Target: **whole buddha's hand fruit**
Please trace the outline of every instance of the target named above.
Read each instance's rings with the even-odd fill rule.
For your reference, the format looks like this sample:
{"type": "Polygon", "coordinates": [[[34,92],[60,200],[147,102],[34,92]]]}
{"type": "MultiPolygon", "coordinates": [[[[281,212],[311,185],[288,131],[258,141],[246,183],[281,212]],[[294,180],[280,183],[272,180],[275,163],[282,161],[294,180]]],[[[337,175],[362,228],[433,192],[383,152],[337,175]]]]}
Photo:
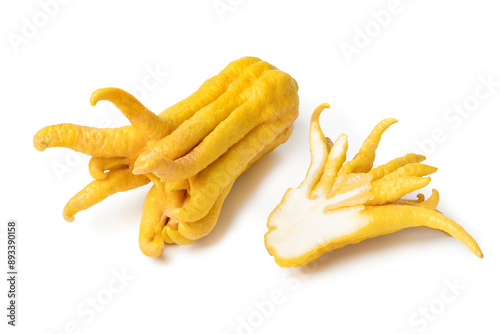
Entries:
{"type": "Polygon", "coordinates": [[[329,108],[328,104],[322,104],[312,113],[309,138],[311,157],[311,162],[305,179],[298,188],[287,190],[281,202],[270,215],[268,221],[269,230],[265,236],[265,244],[279,266],[287,267],[304,265],[332,250],[378,236],[395,232],[405,228],[422,226],[440,230],[460,240],[478,257],[482,257],[482,252],[473,238],[459,225],[435,209],[440,198],[436,189],[426,201],[420,193],[417,200],[400,199],[405,195],[427,185],[430,181],[430,177],[422,177],[436,171],[436,168],[419,163],[425,159],[422,155],[410,154],[393,160],[384,165],[372,169],[376,149],[382,134],[389,126],[397,121],[393,119],[385,119],[377,125],[365,141],[356,156],[350,161],[346,163],[347,136],[342,133],[334,143],[324,136],[319,124],[319,116],[324,108],[329,108]]]}
{"type": "Polygon", "coordinates": [[[102,100],[111,101],[129,119],[131,126],[109,129],[100,129],[70,124],[59,124],[43,128],[34,136],[34,147],[41,151],[49,147],[66,147],[92,156],[89,163],[89,171],[94,180],[68,202],[63,211],[64,219],[72,222],[76,213],[90,207],[116,192],[129,190],[153,182],[153,186],[146,197],[139,235],[139,245],[144,254],[151,256],[161,255],[165,243],[188,244],[208,234],[215,226],[223,203],[237,177],[261,157],[287,140],[293,129],[293,123],[298,114],[298,85],[292,77],[266,62],[254,57],[245,57],[231,63],[216,76],[208,80],[191,96],[156,115],[125,91],[115,88],[98,89],[91,97],[92,106],[102,100]]]}

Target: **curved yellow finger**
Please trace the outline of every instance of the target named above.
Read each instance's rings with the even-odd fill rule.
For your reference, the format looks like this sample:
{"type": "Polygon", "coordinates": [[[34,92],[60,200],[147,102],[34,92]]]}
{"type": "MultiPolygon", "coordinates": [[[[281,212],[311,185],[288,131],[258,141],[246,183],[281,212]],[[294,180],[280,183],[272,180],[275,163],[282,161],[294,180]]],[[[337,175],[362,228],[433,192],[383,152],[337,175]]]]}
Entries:
{"type": "Polygon", "coordinates": [[[389,204],[410,205],[417,205],[425,201],[425,197],[422,193],[418,193],[420,194],[417,194],[417,199],[407,199],[401,198],[392,202],[387,203],[389,204]]]}
{"type": "Polygon", "coordinates": [[[377,180],[390,173],[407,164],[413,163],[417,163],[421,162],[425,160],[425,156],[417,154],[409,153],[402,157],[397,158],[392,160],[385,164],[377,167],[367,172],[372,175],[372,179],[373,181],[377,180]]]}
{"type": "Polygon", "coordinates": [[[92,157],[89,161],[89,172],[92,177],[97,180],[101,180],[106,179],[107,175],[106,171],[125,167],[129,165],[130,161],[128,158],[122,157],[105,158],[99,157],[92,157]]]}
{"type": "Polygon", "coordinates": [[[366,207],[363,213],[371,217],[371,223],[356,233],[356,241],[349,243],[355,243],[370,237],[392,233],[410,227],[426,227],[442,231],[456,238],[468,247],[471,252],[481,258],[483,257],[482,251],[474,239],[458,224],[441,213],[423,207],[399,205],[388,205],[384,206],[370,206],[366,207]]]}
{"type": "Polygon", "coordinates": [[[170,237],[168,234],[167,225],[165,225],[162,230],[161,233],[161,235],[163,239],[164,243],[171,244],[175,244],[175,243],[170,237]]]}
{"type": "Polygon", "coordinates": [[[328,145],[319,122],[319,118],[323,110],[330,107],[328,103],[323,103],[316,107],[312,114],[310,119],[309,140],[310,143],[309,148],[311,157],[311,161],[305,178],[299,186],[299,188],[305,187],[308,193],[320,179],[323,167],[328,155],[328,145]]]}
{"type": "Polygon", "coordinates": [[[99,101],[105,100],[113,103],[129,120],[133,127],[141,131],[153,139],[160,139],[162,138],[174,130],[174,128],[167,119],[159,117],[148,109],[137,100],[134,96],[123,90],[118,88],[104,88],[96,90],[91,96],[90,102],[93,107],[99,101]]]}
{"type": "Polygon", "coordinates": [[[437,190],[433,188],[431,196],[428,199],[417,204],[415,205],[431,210],[436,210],[436,208],[439,202],[439,194],[437,190]]]}
{"type": "Polygon", "coordinates": [[[225,199],[229,193],[233,185],[233,183],[225,188],[220,195],[206,216],[199,220],[195,222],[179,222],[178,227],[178,231],[181,235],[187,239],[192,240],[197,240],[208,235],[212,231],[216,224],[223,204],[225,199]]]}
{"type": "Polygon", "coordinates": [[[118,156],[130,156],[131,153],[140,151],[145,146],[146,138],[136,130],[129,126],[118,128],[101,129],[65,123],[45,127],[38,131],[35,135],[33,140],[34,146],[37,150],[42,151],[50,147],[66,147],[82,153],[98,157],[103,157],[110,158],[118,156]]]}
{"type": "Polygon", "coordinates": [[[411,163],[413,164],[408,164],[404,166],[400,167],[394,171],[384,176],[384,178],[391,179],[407,176],[423,176],[431,174],[437,171],[438,168],[427,165],[419,163],[411,163]]]}
{"type": "Polygon", "coordinates": [[[346,154],[348,146],[347,136],[343,134],[338,137],[338,138],[333,144],[328,155],[328,157],[324,165],[323,172],[320,179],[313,190],[313,194],[316,196],[322,195],[323,196],[327,196],[331,191],[338,172],[346,159],[346,154]]]}
{"type": "Polygon", "coordinates": [[[166,232],[161,232],[166,234],[174,243],[182,245],[188,245],[197,240],[186,239],[178,230],[176,230],[169,225],[167,225],[169,224],[165,225],[164,230],[166,232]]]}
{"type": "Polygon", "coordinates": [[[145,200],[139,231],[139,246],[143,254],[147,256],[154,257],[160,256],[164,248],[164,241],[161,233],[167,218],[164,214],[164,208],[166,201],[166,196],[153,185],[148,193],[145,200]]]}
{"type": "Polygon", "coordinates": [[[410,205],[417,206],[432,210],[436,210],[436,208],[439,202],[439,194],[437,190],[433,188],[431,196],[427,199],[424,198],[426,197],[422,194],[417,194],[417,198],[416,200],[406,199],[399,199],[393,202],[388,203],[391,204],[406,205],[410,205]]]}
{"type": "Polygon", "coordinates": [[[69,200],[63,210],[63,215],[64,219],[70,222],[74,220],[74,215],[79,212],[88,208],[100,202],[109,196],[115,193],[134,189],[149,183],[149,179],[145,176],[138,176],[131,174],[129,168],[110,171],[105,180],[94,180],[69,200]]]}
{"type": "Polygon", "coordinates": [[[372,168],[375,157],[375,153],[379,143],[381,139],[382,134],[393,124],[397,122],[397,120],[393,118],[389,118],[384,120],[377,124],[367,138],[366,138],[358,152],[352,160],[344,164],[344,165],[339,172],[340,173],[348,174],[353,172],[356,173],[368,172],[372,168]]]}
{"type": "Polygon", "coordinates": [[[411,176],[407,177],[402,177],[393,179],[383,178],[376,181],[372,182],[372,188],[370,192],[374,195],[374,199],[366,201],[364,205],[380,205],[394,201],[409,193],[424,187],[429,184],[431,179],[428,177],[416,177],[411,176]]]}

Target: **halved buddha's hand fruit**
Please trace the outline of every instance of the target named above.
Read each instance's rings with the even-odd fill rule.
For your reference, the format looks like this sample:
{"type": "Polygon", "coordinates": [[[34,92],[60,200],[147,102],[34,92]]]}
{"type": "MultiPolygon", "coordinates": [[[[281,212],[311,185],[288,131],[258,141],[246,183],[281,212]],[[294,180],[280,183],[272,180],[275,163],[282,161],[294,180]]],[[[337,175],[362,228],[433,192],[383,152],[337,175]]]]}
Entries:
{"type": "Polygon", "coordinates": [[[319,116],[323,109],[330,107],[326,103],[319,106],[312,114],[310,126],[310,142],[311,162],[304,181],[295,189],[288,189],[281,202],[270,215],[267,223],[269,230],[265,236],[265,245],[280,266],[288,267],[305,265],[332,250],[378,236],[395,232],[405,228],[423,226],[442,231],[460,240],[478,257],[482,257],[482,252],[473,238],[459,225],[435,209],[440,198],[436,189],[426,201],[421,193],[416,200],[400,199],[404,195],[426,186],[430,181],[430,177],[422,177],[436,171],[436,168],[419,163],[426,158],[420,155],[410,154],[393,160],[384,165],[372,169],[376,149],[382,134],[389,126],[397,121],[393,119],[385,119],[376,126],[362,145],[361,149],[351,161],[346,162],[347,136],[342,133],[334,143],[324,136],[319,124],[319,116]]]}
{"type": "Polygon", "coordinates": [[[165,243],[188,244],[208,234],[215,226],[223,203],[237,177],[261,157],[286,141],[293,130],[293,123],[298,114],[298,85],[292,77],[266,62],[254,57],[245,57],[231,63],[216,76],[208,80],[191,96],[156,115],[125,91],[115,88],[100,89],[92,94],[91,105],[103,100],[111,101],[129,120],[132,126],[110,129],[99,129],[70,124],[60,124],[43,128],[34,136],[34,147],[41,151],[48,147],[66,147],[92,156],[89,163],[89,171],[94,180],[70,200],[63,211],[64,218],[72,222],[76,213],[97,203],[114,193],[131,189],[153,182],[153,186],[146,197],[140,228],[139,243],[142,252],[149,256],[161,255],[165,243]]]}

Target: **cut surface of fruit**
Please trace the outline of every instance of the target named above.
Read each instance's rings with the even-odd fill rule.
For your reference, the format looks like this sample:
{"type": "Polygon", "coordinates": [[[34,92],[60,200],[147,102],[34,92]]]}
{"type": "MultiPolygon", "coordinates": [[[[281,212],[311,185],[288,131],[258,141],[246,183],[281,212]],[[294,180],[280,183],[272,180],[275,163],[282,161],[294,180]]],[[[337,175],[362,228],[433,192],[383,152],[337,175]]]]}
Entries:
{"type": "Polygon", "coordinates": [[[436,168],[419,163],[425,159],[422,155],[410,154],[373,169],[375,153],[383,133],[389,126],[397,122],[395,119],[385,119],[376,126],[364,142],[355,157],[346,163],[347,136],[343,134],[334,142],[325,137],[319,123],[320,113],[330,105],[324,103],[315,109],[311,117],[309,140],[310,144],[311,162],[304,181],[295,189],[288,189],[279,205],[273,210],[268,219],[268,231],[265,236],[265,245],[280,266],[287,267],[304,265],[332,250],[370,238],[398,231],[405,228],[422,226],[440,230],[458,239],[479,257],[483,256],[481,251],[475,240],[459,225],[435,209],[440,198],[436,189],[426,201],[421,193],[416,200],[401,198],[405,195],[424,187],[430,182],[430,178],[424,176],[436,172],[436,168]]]}

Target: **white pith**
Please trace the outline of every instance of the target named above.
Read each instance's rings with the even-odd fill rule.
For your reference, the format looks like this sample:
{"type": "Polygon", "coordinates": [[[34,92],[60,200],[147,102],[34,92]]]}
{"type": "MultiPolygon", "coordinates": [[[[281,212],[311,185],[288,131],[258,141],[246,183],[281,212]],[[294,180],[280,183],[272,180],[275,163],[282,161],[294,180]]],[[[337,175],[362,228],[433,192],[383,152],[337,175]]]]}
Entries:
{"type": "MultiPolygon", "coordinates": [[[[282,258],[296,258],[313,250],[321,245],[343,236],[354,233],[368,224],[369,220],[368,216],[361,214],[362,205],[358,205],[340,208],[324,212],[326,198],[320,197],[313,199],[308,198],[306,188],[288,189],[285,199],[273,212],[269,220],[269,226],[271,230],[266,236],[266,243],[273,248],[276,255],[282,258]]],[[[339,196],[346,198],[347,193],[339,196]]],[[[339,202],[343,200],[338,198],[339,202]]]]}

